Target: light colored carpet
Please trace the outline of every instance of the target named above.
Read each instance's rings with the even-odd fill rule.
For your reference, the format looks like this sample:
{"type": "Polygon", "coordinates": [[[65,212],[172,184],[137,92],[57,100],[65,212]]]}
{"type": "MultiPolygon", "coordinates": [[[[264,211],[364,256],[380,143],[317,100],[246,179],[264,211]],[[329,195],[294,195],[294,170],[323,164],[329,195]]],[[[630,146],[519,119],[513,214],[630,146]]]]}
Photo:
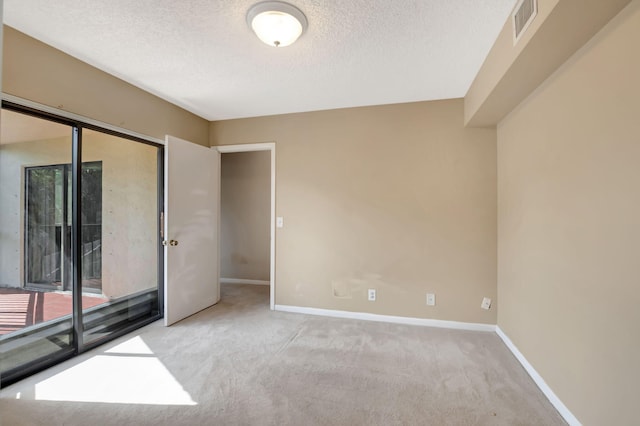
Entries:
{"type": "Polygon", "coordinates": [[[8,387],[0,392],[0,423],[4,425],[554,425],[566,424],[495,334],[320,317],[269,311],[267,286],[226,285],[219,304],[166,329],[158,322],[95,350],[8,387]]]}

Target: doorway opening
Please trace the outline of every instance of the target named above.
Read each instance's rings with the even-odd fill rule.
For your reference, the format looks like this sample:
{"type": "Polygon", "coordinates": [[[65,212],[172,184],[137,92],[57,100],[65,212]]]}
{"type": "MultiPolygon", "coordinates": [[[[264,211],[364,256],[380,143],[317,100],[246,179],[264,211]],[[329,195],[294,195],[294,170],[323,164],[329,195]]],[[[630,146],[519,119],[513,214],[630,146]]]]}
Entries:
{"type": "Polygon", "coordinates": [[[220,284],[247,284],[268,285],[270,289],[270,307],[273,311],[275,304],[275,143],[261,143],[257,144],[230,145],[213,147],[221,154],[220,249],[220,284]]]}

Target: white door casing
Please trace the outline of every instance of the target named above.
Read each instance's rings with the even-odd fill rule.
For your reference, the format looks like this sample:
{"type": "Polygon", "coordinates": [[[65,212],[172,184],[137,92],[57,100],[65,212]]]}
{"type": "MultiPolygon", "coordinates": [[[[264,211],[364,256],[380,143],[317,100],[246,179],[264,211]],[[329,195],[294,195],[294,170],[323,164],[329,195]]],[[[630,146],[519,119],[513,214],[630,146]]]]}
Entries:
{"type": "Polygon", "coordinates": [[[219,211],[220,189],[220,155],[217,151],[167,135],[165,146],[165,177],[164,238],[166,243],[164,251],[165,268],[164,319],[165,325],[170,325],[217,303],[220,298],[219,271],[219,211]]]}
{"type": "Polygon", "coordinates": [[[270,208],[270,301],[270,309],[275,310],[275,295],[276,291],[275,286],[276,243],[275,245],[276,213],[276,142],[267,142],[263,143],[257,143],[233,145],[212,146],[211,149],[219,153],[218,155],[225,153],[250,152],[259,151],[270,151],[270,194],[271,203],[270,208]]]}

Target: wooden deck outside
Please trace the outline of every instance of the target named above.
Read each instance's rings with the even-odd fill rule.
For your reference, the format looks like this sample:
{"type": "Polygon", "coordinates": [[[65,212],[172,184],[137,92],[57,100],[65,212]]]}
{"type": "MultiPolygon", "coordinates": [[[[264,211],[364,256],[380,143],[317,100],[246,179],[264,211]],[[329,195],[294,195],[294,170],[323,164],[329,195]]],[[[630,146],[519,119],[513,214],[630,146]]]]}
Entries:
{"type": "MultiPolygon", "coordinates": [[[[32,291],[19,288],[0,288],[0,336],[29,326],[71,314],[72,310],[72,300],[71,293],[36,291],[32,291]]],[[[107,302],[107,298],[92,296],[82,296],[83,308],[92,307],[107,302]]]]}

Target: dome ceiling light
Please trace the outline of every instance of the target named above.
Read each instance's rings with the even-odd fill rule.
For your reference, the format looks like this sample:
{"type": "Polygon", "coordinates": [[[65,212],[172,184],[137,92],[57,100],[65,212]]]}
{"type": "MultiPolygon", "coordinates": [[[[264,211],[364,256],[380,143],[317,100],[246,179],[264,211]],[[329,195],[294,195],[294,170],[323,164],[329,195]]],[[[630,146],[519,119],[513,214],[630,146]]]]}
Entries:
{"type": "Polygon", "coordinates": [[[276,47],[284,47],[293,44],[308,27],[308,22],[303,12],[293,5],[279,1],[264,1],[254,5],[247,11],[247,22],[250,28],[254,31],[258,38],[266,44],[276,47]]]}

